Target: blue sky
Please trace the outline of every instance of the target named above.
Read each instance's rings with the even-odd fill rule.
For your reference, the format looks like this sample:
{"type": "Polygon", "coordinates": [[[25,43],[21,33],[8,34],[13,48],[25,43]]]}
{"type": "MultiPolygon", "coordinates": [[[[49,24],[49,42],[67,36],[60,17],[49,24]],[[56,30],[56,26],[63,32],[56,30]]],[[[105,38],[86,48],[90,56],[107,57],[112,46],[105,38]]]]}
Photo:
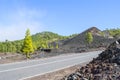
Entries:
{"type": "Polygon", "coordinates": [[[75,33],[80,33],[90,27],[95,26],[102,30],[113,28],[120,28],[120,0],[0,0],[0,41],[3,41],[7,39],[10,40],[14,40],[23,39],[25,35],[25,32],[27,28],[30,28],[31,32],[31,34],[33,34],[44,31],[51,31],[57,33],[61,35],[69,35],[75,33]]]}

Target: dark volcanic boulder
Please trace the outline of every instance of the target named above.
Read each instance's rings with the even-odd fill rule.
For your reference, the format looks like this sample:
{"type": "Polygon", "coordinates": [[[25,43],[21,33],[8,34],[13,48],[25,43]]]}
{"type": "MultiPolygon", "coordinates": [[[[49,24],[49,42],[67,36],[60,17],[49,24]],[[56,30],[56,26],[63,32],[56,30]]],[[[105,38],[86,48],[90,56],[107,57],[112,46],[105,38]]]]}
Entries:
{"type": "Polygon", "coordinates": [[[97,60],[101,60],[105,62],[114,63],[116,63],[120,65],[120,39],[114,42],[104,51],[98,56],[99,57],[95,59],[97,60]]]}
{"type": "Polygon", "coordinates": [[[60,80],[120,80],[120,39],[114,42],[104,51],[100,54],[99,55],[98,57],[94,59],[89,63],[85,66],[84,66],[79,69],[74,73],[67,76],[60,80]]]}

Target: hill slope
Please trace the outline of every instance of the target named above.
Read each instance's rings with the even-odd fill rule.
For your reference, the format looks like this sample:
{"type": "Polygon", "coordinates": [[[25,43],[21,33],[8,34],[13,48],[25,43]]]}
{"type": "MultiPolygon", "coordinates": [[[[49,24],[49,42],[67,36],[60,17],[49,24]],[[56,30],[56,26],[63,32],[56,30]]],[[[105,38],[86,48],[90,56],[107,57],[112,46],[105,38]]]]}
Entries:
{"type": "Polygon", "coordinates": [[[111,44],[106,50],[101,53],[100,53],[98,57],[93,59],[93,60],[86,65],[82,67],[77,69],[78,70],[74,72],[76,73],[73,73],[62,79],[60,80],[120,80],[120,39],[116,41],[111,44]]]}
{"type": "Polygon", "coordinates": [[[62,46],[61,44],[61,49],[68,50],[66,51],[73,52],[80,52],[80,51],[85,49],[85,50],[89,48],[95,48],[102,47],[102,46],[106,47],[111,43],[115,40],[114,39],[108,38],[101,35],[102,31],[95,27],[91,27],[93,28],[90,28],[78,35],[74,37],[63,42],[62,46]],[[86,34],[87,32],[91,32],[93,36],[93,41],[89,46],[88,43],[86,43],[85,36],[86,38],[86,34]]]}
{"type": "MultiPolygon", "coordinates": [[[[97,48],[102,46],[106,47],[115,40],[111,38],[109,38],[108,34],[110,34],[110,36],[117,37],[119,37],[120,31],[120,29],[114,29],[106,30],[110,33],[106,33],[106,31],[102,31],[95,27],[91,27],[93,28],[90,28],[83,32],[79,34],[75,34],[68,36],[62,36],[55,33],[45,31],[45,32],[38,33],[34,35],[32,35],[32,38],[35,51],[36,50],[40,48],[56,48],[57,46],[58,45],[61,50],[68,52],[80,52],[81,50],[85,50],[89,48],[97,48]],[[85,37],[87,32],[91,32],[93,36],[94,41],[93,39],[92,45],[91,43],[89,46],[86,42],[85,37]],[[107,37],[103,36],[106,35],[107,35],[107,37]]],[[[23,40],[11,41],[6,40],[6,42],[0,42],[0,52],[20,52],[23,44],[23,40]]]]}
{"type": "MultiPolygon", "coordinates": [[[[34,49],[36,50],[40,48],[52,48],[50,47],[54,48],[54,46],[53,45],[49,46],[48,44],[52,42],[55,42],[59,40],[64,40],[70,38],[71,38],[77,35],[78,34],[67,36],[62,36],[52,32],[44,31],[45,32],[38,33],[31,36],[32,37],[33,45],[34,49]]],[[[0,42],[0,52],[3,53],[8,53],[8,52],[12,53],[21,52],[21,50],[23,43],[23,39],[21,40],[11,41],[7,40],[4,42],[0,42]]]]}
{"type": "Polygon", "coordinates": [[[38,33],[34,35],[32,35],[33,44],[38,48],[52,48],[55,46],[53,45],[49,45],[50,43],[55,42],[61,40],[63,40],[71,38],[77,35],[64,36],[56,34],[57,33],[49,32],[45,31],[45,32],[38,33]]]}

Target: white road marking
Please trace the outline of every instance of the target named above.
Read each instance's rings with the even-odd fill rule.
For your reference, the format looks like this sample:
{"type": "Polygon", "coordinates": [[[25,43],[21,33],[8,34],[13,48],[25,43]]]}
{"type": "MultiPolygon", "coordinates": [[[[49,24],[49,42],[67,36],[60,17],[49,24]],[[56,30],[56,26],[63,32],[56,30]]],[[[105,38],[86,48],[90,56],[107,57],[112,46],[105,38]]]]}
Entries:
{"type": "MultiPolygon", "coordinates": [[[[34,77],[42,75],[49,73],[50,73],[61,70],[67,68],[71,67],[72,66],[77,65],[77,63],[74,63],[74,64],[66,66],[67,67],[58,68],[60,69],[55,69],[55,70],[42,73],[31,76],[22,78],[18,80],[23,80],[34,77]]],[[[83,62],[79,62],[82,63],[89,62],[87,61],[81,61],[83,62]]]]}
{"type": "MultiPolygon", "coordinates": [[[[18,68],[11,69],[0,71],[0,73],[11,71],[22,69],[27,68],[34,67],[42,65],[50,64],[59,62],[72,60],[74,59],[86,57],[87,56],[82,56],[80,57],[81,56],[78,57],[67,59],[56,61],[51,62],[47,63],[40,64],[29,66],[22,67],[18,68]]],[[[91,55],[86,55],[89,56],[91,55]]]]}
{"type": "Polygon", "coordinates": [[[63,54],[56,56],[45,58],[32,60],[28,60],[17,62],[10,63],[4,64],[0,64],[0,66],[3,66],[16,64],[22,63],[33,62],[41,60],[50,59],[48,58],[53,58],[64,57],[66,55],[69,57],[75,55],[88,54],[92,54],[93,52],[97,52],[99,51],[95,51],[91,52],[86,52],[88,53],[83,52],[79,54],[72,53],[68,54],[63,54]]]}
{"type": "Polygon", "coordinates": [[[89,54],[87,53],[91,54],[91,52],[85,53],[84,52],[79,54],[72,53],[68,54],[63,54],[56,56],[55,56],[44,58],[31,60],[26,60],[18,62],[7,63],[5,64],[0,64],[0,66],[12,65],[15,64],[24,63],[31,62],[35,62],[41,60],[49,59],[52,58],[65,57],[65,55],[67,55],[69,57],[75,55],[80,55],[84,53],[84,54],[89,54]]]}

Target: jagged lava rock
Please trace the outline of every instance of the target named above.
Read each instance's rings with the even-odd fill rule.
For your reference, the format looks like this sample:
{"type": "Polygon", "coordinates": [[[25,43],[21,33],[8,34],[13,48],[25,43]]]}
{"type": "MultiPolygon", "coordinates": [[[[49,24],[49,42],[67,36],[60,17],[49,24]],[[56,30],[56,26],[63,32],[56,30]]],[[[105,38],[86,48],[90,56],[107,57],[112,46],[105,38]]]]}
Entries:
{"type": "Polygon", "coordinates": [[[120,65],[120,39],[114,42],[104,51],[96,58],[96,60],[100,60],[111,63],[116,63],[120,65]]]}
{"type": "Polygon", "coordinates": [[[85,66],[84,66],[79,69],[74,73],[71,74],[67,76],[60,80],[120,80],[120,39],[114,42],[104,51],[100,54],[99,55],[98,57],[94,59],[89,63],[85,66]]]}

